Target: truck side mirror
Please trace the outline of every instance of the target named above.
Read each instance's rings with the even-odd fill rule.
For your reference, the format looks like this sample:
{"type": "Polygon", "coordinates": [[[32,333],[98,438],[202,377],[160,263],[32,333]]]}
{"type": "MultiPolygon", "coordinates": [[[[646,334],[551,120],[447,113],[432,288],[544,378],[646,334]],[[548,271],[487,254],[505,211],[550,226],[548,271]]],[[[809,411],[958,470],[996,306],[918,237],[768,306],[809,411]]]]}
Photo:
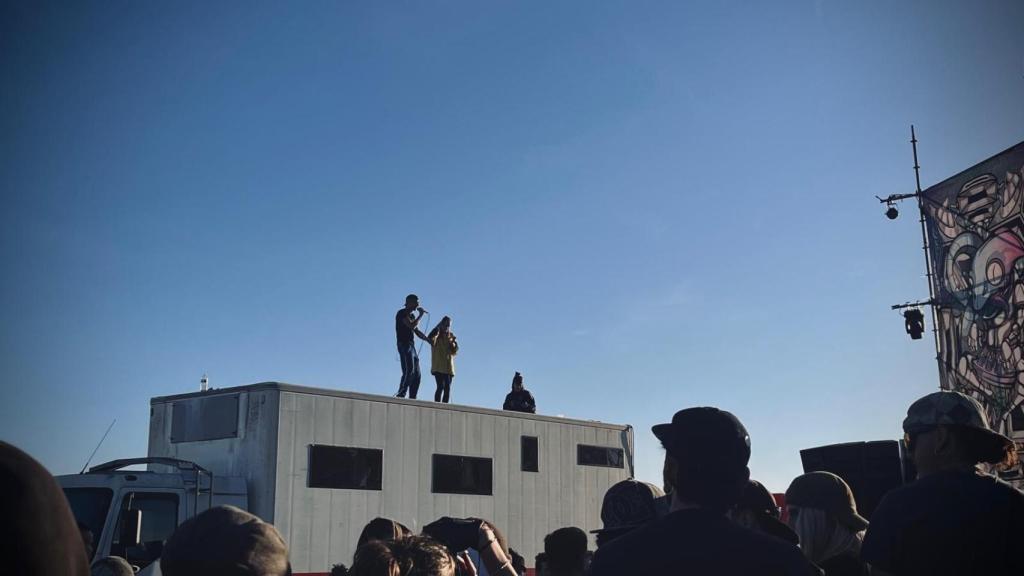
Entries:
{"type": "Polygon", "coordinates": [[[122,511],[120,519],[120,524],[121,528],[119,542],[123,546],[139,546],[141,542],[142,511],[135,509],[127,509],[122,511]]]}

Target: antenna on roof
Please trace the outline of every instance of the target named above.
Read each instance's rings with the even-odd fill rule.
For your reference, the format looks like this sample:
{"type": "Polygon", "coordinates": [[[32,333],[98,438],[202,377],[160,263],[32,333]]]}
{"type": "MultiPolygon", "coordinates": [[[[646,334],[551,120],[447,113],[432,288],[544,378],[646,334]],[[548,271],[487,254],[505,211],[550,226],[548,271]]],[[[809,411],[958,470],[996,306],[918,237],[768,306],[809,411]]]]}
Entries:
{"type": "Polygon", "coordinates": [[[116,417],[107,429],[103,436],[89,457],[79,474],[83,474],[94,456],[116,422],[116,417]]]}

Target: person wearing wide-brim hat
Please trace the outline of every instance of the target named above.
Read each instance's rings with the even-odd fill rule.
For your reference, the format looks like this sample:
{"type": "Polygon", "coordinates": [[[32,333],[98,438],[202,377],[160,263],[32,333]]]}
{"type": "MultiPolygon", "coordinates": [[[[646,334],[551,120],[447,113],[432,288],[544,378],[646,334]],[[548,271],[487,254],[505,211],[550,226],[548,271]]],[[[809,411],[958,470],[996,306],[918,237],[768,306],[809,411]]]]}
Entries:
{"type": "Polygon", "coordinates": [[[888,493],[875,510],[861,550],[863,557],[872,567],[891,574],[927,574],[933,576],[969,574],[1024,574],[1024,493],[983,470],[983,464],[1006,468],[1016,464],[1016,447],[1009,438],[991,429],[984,410],[978,401],[960,392],[940,391],[925,396],[912,404],[903,423],[907,450],[918,471],[918,480],[888,493]]]}
{"type": "Polygon", "coordinates": [[[858,513],[854,496],[849,486],[841,477],[827,471],[817,471],[802,475],[793,480],[786,492],[786,504],[789,525],[797,535],[804,555],[824,571],[826,576],[867,576],[868,568],[860,554],[864,532],[870,523],[858,513]]]}

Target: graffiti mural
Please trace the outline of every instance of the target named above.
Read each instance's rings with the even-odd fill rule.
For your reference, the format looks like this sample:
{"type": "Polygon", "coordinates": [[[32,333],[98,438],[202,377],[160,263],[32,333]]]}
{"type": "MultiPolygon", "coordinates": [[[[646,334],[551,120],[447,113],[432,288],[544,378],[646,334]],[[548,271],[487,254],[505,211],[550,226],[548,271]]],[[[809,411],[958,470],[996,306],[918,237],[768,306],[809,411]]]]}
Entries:
{"type": "Polygon", "coordinates": [[[994,428],[1007,421],[1008,414],[1024,400],[1024,211],[1024,147],[1022,143],[924,191],[922,201],[930,247],[935,318],[937,323],[938,355],[942,388],[962,391],[979,399],[985,407],[994,428]]]}

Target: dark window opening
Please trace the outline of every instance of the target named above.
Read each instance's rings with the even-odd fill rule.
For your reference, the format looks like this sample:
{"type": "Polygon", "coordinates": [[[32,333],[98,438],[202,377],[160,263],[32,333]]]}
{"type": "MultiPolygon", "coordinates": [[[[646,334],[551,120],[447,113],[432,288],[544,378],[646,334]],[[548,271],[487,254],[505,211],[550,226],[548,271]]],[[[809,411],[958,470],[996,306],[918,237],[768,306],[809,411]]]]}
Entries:
{"type": "Polygon", "coordinates": [[[164,543],[177,528],[179,501],[178,495],[173,493],[159,493],[129,492],[123,495],[110,549],[110,555],[119,556],[126,559],[128,563],[143,568],[161,556],[164,543]],[[122,514],[129,509],[142,511],[142,518],[140,531],[141,535],[139,546],[133,546],[120,542],[122,514]]]}
{"type": "Polygon", "coordinates": [[[432,493],[483,495],[492,495],[492,460],[488,458],[434,454],[432,470],[432,493]]]}
{"type": "Polygon", "coordinates": [[[521,471],[528,472],[539,472],[538,451],[538,438],[530,436],[521,436],[521,471]]]}
{"type": "Polygon", "coordinates": [[[177,401],[172,404],[171,442],[176,443],[238,437],[239,401],[239,394],[199,398],[193,398],[177,401]]]}
{"type": "MultiPolygon", "coordinates": [[[[97,545],[102,535],[113,494],[112,490],[105,488],[65,488],[64,492],[76,521],[87,527],[93,533],[93,546],[97,545]]],[[[89,558],[90,564],[93,558],[89,558]]]]}
{"type": "Polygon", "coordinates": [[[367,490],[382,490],[383,451],[380,449],[355,448],[324,445],[310,445],[309,453],[308,486],[312,488],[352,489],[367,490]]]}
{"type": "Polygon", "coordinates": [[[624,468],[624,451],[620,448],[593,446],[579,444],[577,447],[578,465],[618,468],[624,468]]]}

